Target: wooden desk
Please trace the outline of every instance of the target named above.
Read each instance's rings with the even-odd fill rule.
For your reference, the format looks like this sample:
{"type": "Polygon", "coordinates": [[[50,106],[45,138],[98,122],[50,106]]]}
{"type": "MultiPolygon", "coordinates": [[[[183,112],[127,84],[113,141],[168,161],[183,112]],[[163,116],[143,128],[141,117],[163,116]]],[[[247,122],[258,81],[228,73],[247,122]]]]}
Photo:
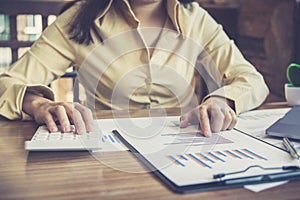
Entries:
{"type": "MultiPolygon", "coordinates": [[[[242,188],[189,194],[183,195],[174,193],[169,190],[151,173],[141,172],[145,170],[133,156],[128,152],[103,153],[102,157],[104,161],[120,168],[126,168],[139,173],[130,173],[118,170],[108,166],[97,160],[88,152],[28,152],[23,149],[24,141],[29,140],[38,126],[33,122],[9,121],[2,119],[0,123],[0,199],[73,199],[102,199],[179,199],[227,200],[240,199],[246,200],[271,199],[299,199],[300,195],[299,187],[300,181],[291,182],[287,184],[258,193],[251,192],[242,188]]],[[[97,117],[109,117],[111,112],[99,112],[97,117]]],[[[147,112],[134,112],[132,116],[141,116],[147,112]]],[[[177,114],[171,111],[170,114],[177,114]]]]}

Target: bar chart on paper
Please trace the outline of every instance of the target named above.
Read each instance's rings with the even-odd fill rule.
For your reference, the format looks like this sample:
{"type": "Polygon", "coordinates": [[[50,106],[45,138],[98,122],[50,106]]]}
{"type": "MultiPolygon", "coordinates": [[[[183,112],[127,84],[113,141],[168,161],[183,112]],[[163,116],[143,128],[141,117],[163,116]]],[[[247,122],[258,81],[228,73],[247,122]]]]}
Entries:
{"type": "MultiPolygon", "coordinates": [[[[104,152],[105,151],[122,151],[127,150],[127,149],[116,135],[112,134],[111,132],[106,130],[107,131],[99,131],[101,132],[100,137],[100,141],[102,148],[100,151],[104,152]]],[[[92,152],[97,152],[97,150],[96,150],[92,152]]]]}
{"type": "Polygon", "coordinates": [[[168,155],[167,158],[177,166],[180,167],[185,167],[189,165],[190,165],[194,167],[198,167],[211,169],[215,166],[213,165],[218,165],[221,163],[226,164],[226,162],[234,160],[239,161],[246,160],[244,159],[257,160],[265,160],[265,161],[269,160],[265,157],[261,155],[256,153],[252,150],[246,149],[247,148],[243,149],[224,150],[220,151],[203,152],[195,153],[189,153],[177,155],[168,155]]]}
{"type": "Polygon", "coordinates": [[[102,142],[105,143],[110,143],[114,144],[115,143],[121,144],[121,142],[117,136],[110,134],[103,134],[101,138],[102,142]]]}

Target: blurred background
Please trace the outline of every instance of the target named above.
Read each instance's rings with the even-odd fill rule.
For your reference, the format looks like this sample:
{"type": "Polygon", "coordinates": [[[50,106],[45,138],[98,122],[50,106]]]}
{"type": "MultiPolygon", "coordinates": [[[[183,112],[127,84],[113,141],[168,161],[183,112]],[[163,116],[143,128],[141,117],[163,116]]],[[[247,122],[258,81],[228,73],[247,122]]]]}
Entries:
{"type": "MultiPolygon", "coordinates": [[[[199,4],[203,7],[221,24],[231,39],[233,39],[240,49],[245,57],[263,74],[270,89],[271,93],[267,101],[284,101],[284,92],[283,85],[287,82],[286,73],[287,66],[292,62],[296,62],[300,63],[300,51],[299,53],[300,41],[299,33],[300,27],[300,0],[198,0],[199,4]]],[[[64,4],[73,0],[0,0],[0,73],[8,66],[24,53],[28,48],[39,36],[44,28],[53,22],[64,4]]],[[[67,101],[74,101],[73,81],[72,78],[62,78],[51,84],[52,88],[56,91],[58,100],[67,101]]],[[[79,90],[79,100],[84,101],[85,96],[83,90],[80,85],[79,90]]]]}

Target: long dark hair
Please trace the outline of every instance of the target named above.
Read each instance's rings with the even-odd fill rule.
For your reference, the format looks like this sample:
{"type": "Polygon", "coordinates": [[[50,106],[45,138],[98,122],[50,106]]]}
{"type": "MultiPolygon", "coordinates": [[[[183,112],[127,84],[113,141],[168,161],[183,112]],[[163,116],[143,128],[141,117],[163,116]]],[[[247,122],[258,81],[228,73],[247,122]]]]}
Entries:
{"type": "MultiPolygon", "coordinates": [[[[91,43],[92,39],[90,31],[93,26],[94,21],[101,10],[103,10],[109,4],[110,0],[75,0],[71,2],[66,4],[61,11],[62,12],[63,12],[72,6],[77,2],[82,1],[82,5],[78,11],[75,15],[70,24],[69,35],[70,33],[70,39],[80,44],[84,44],[87,45],[91,43]]],[[[195,1],[193,0],[178,0],[182,3],[189,3],[195,1]]]]}

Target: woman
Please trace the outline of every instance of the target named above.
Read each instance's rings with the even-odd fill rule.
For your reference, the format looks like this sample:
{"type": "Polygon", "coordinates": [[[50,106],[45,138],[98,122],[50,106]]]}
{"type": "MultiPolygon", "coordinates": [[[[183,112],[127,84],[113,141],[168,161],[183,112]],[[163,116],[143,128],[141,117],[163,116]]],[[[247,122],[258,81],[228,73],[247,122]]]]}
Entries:
{"type": "MultiPolygon", "coordinates": [[[[138,109],[162,107],[187,107],[193,98],[190,88],[182,85],[179,79],[183,79],[191,88],[195,88],[193,67],[200,60],[204,70],[218,72],[217,87],[212,87],[209,94],[201,100],[200,105],[195,105],[192,111],[182,115],[180,127],[185,127],[192,122],[199,121],[203,135],[210,136],[211,132],[216,132],[233,128],[236,123],[236,114],[259,106],[267,96],[268,90],[261,75],[243,57],[232,41],[230,41],[222,29],[197,3],[189,1],[165,0],[85,0],[79,1],[68,9],[50,26],[44,32],[27,53],[9,68],[0,78],[0,114],[9,119],[24,119],[33,118],[40,124],[45,123],[52,133],[58,130],[55,120],[58,120],[64,132],[72,131],[69,125],[73,122],[79,134],[93,130],[93,119],[91,110],[77,103],[54,102],[54,93],[46,85],[56,78],[62,75],[69,66],[76,66],[80,72],[89,69],[83,73],[81,81],[86,88],[90,104],[94,109],[124,109],[131,108],[138,109]],[[188,56],[188,62],[173,52],[166,56],[169,44],[174,44],[174,51],[184,50],[179,53],[188,56]],[[159,51],[161,42],[173,37],[181,39],[174,39],[163,47],[166,51],[159,51]],[[120,52],[125,54],[114,55],[109,62],[102,61],[111,55],[107,52],[120,52]],[[81,67],[87,63],[94,63],[88,68],[81,67]],[[125,103],[113,103],[123,98],[125,103]],[[198,47],[183,46],[190,43],[198,47]],[[105,69],[99,72],[100,68],[104,65],[105,69]],[[122,46],[116,41],[125,42],[122,46]],[[189,53],[191,49],[196,49],[193,53],[189,53]],[[182,37],[173,36],[177,34],[182,37]],[[119,50],[125,48],[124,52],[119,50]],[[38,76],[34,73],[36,69],[38,76]]],[[[213,73],[203,71],[211,77],[213,73]]]]}

